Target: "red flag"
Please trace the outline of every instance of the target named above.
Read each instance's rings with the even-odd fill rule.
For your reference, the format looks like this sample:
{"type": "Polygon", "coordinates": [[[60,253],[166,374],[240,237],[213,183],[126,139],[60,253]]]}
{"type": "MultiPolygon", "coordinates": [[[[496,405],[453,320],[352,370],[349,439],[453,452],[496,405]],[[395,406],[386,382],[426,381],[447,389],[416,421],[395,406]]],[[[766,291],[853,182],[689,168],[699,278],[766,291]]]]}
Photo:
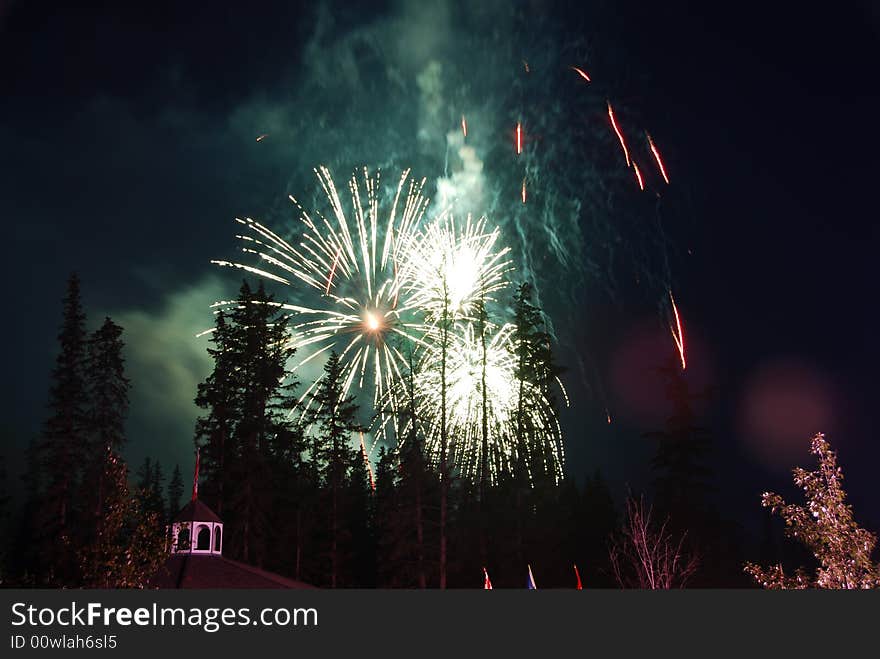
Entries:
{"type": "Polygon", "coordinates": [[[577,582],[576,589],[581,590],[579,589],[583,589],[583,588],[581,580],[578,569],[576,564],[574,564],[574,569],[576,576],[577,582]]]}
{"type": "Polygon", "coordinates": [[[488,573],[485,567],[483,568],[484,572],[484,589],[493,589],[488,573]]]}
{"type": "Polygon", "coordinates": [[[192,498],[193,502],[197,499],[198,493],[199,467],[200,459],[200,455],[198,447],[195,465],[193,481],[192,498]]]}

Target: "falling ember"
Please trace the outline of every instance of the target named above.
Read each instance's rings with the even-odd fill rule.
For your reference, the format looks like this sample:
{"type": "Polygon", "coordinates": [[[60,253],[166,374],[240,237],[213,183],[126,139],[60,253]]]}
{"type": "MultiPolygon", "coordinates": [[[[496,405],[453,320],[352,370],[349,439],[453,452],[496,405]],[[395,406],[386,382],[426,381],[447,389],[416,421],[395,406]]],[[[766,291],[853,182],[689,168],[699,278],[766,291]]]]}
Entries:
{"type": "Polygon", "coordinates": [[[606,409],[606,415],[607,423],[609,426],[612,422],[612,418],[607,408],[606,409]]]}
{"type": "Polygon", "coordinates": [[[677,348],[679,352],[682,366],[682,370],[686,370],[685,346],[680,316],[673,296],[670,290],[670,298],[675,319],[676,327],[670,329],[677,348]]]}
{"type": "Polygon", "coordinates": [[[268,138],[268,134],[261,134],[256,138],[256,142],[260,142],[266,138],[267,136],[268,138]]]}
{"type": "Polygon", "coordinates": [[[633,159],[632,164],[640,189],[640,190],[644,190],[644,184],[642,176],[639,167],[633,159]]]}
{"type": "Polygon", "coordinates": [[[521,124],[522,123],[518,122],[516,128],[516,151],[517,155],[521,154],[522,150],[522,131],[521,124]]]}
{"type": "Polygon", "coordinates": [[[530,73],[530,69],[529,65],[527,61],[523,59],[522,61],[524,66],[524,69],[526,73],[530,73]]]}
{"type": "Polygon", "coordinates": [[[658,150],[654,142],[649,133],[645,132],[647,137],[651,151],[658,165],[661,174],[665,182],[669,185],[669,180],[667,175],[661,158],[658,150]]]}
{"type": "Polygon", "coordinates": [[[375,492],[375,484],[374,477],[372,469],[367,453],[364,441],[363,431],[360,434],[360,441],[361,451],[365,466],[367,470],[371,490],[375,492]]]}
{"type": "Polygon", "coordinates": [[[527,200],[526,182],[526,178],[523,178],[521,191],[521,195],[522,203],[525,204],[527,200]]]}
{"type": "Polygon", "coordinates": [[[616,120],[610,101],[608,101],[607,104],[609,117],[613,128],[619,140],[625,156],[627,165],[628,167],[630,164],[630,159],[628,150],[626,146],[624,138],[616,120]]]}
{"type": "Polygon", "coordinates": [[[579,74],[585,81],[590,82],[591,82],[591,80],[587,73],[583,70],[578,67],[572,66],[570,68],[579,74]]]}
{"type": "Polygon", "coordinates": [[[463,135],[463,137],[467,138],[467,124],[466,119],[464,115],[463,114],[461,120],[461,124],[463,135]]]}
{"type": "Polygon", "coordinates": [[[337,250],[335,258],[328,276],[327,285],[325,291],[325,295],[329,294],[334,274],[337,267],[341,252],[342,246],[337,250]]]}

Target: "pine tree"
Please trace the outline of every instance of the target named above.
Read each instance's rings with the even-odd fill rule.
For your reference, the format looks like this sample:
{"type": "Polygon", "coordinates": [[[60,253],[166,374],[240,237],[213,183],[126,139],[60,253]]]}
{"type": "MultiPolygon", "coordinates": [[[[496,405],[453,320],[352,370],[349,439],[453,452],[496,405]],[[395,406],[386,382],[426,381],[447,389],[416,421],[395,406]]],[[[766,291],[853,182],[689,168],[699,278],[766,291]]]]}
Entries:
{"type": "Polygon", "coordinates": [[[173,519],[180,509],[180,503],[184,490],[182,477],[179,465],[176,464],[172,473],[172,476],[168,486],[167,499],[167,519],[173,519]]]}
{"type": "Polygon", "coordinates": [[[153,469],[150,482],[150,503],[149,512],[155,513],[158,521],[160,530],[164,528],[166,523],[165,513],[166,507],[163,493],[164,477],[161,465],[158,460],[153,463],[153,469]]]}
{"type": "Polygon", "coordinates": [[[330,539],[329,555],[330,559],[329,582],[334,588],[341,584],[341,546],[343,531],[341,524],[343,512],[343,488],[352,459],[353,452],[349,446],[350,434],[364,430],[356,420],[358,409],[353,397],[343,396],[343,370],[338,356],[333,350],[325,365],[323,375],[316,389],[309,421],[316,427],[312,447],[312,458],[315,463],[323,466],[322,481],[330,499],[329,535],[330,539]]]}
{"type": "Polygon", "coordinates": [[[352,557],[349,583],[359,587],[375,587],[376,583],[375,567],[376,563],[376,551],[374,533],[374,494],[371,488],[367,466],[368,457],[362,448],[352,453],[352,460],[346,485],[345,501],[346,505],[345,518],[347,530],[350,537],[350,553],[352,557]]]}
{"type": "Polygon", "coordinates": [[[40,528],[41,532],[40,545],[47,572],[45,576],[49,583],[58,585],[75,584],[77,567],[71,557],[76,553],[77,503],[75,499],[86,456],[88,421],[87,395],[84,374],[86,351],[85,314],[81,308],[79,278],[74,273],[69,279],[64,305],[62,326],[58,338],[61,349],[53,371],[49,397],[49,417],[44,430],[41,449],[45,487],[41,500],[40,528]]]}
{"type": "Polygon", "coordinates": [[[124,373],[122,329],[108,317],[99,329],[91,335],[88,342],[85,369],[85,380],[88,397],[86,477],[82,485],[81,499],[87,503],[82,526],[82,544],[89,544],[99,532],[105,513],[105,499],[115,496],[107,490],[113,484],[105,482],[107,453],[117,453],[125,443],[124,426],[128,411],[128,392],[130,385],[124,373]]]}
{"type": "Polygon", "coordinates": [[[241,358],[225,313],[221,310],[216,317],[216,327],[210,338],[215,347],[207,350],[214,361],[214,370],[205,382],[199,384],[195,402],[198,407],[208,411],[207,415],[198,419],[196,423],[195,441],[201,450],[200,466],[205,484],[202,495],[222,518],[230,489],[229,467],[234,463],[236,455],[234,436],[239,409],[236,366],[241,358]]]}
{"type": "MultiPolygon", "coordinates": [[[[532,285],[525,281],[517,289],[514,296],[514,319],[513,348],[516,364],[514,373],[517,383],[517,401],[514,419],[514,429],[520,472],[526,472],[536,486],[545,482],[555,484],[558,474],[547,470],[546,465],[552,464],[546,457],[552,451],[560,451],[561,438],[558,433],[548,433],[547,428],[540,432],[530,426],[529,406],[537,404],[529,390],[540,391],[547,407],[555,408],[554,385],[561,371],[554,363],[552,353],[552,338],[546,328],[542,312],[532,301],[533,291],[532,285]]],[[[555,416],[555,409],[545,410],[555,416]]]]}
{"type": "Polygon", "coordinates": [[[667,380],[666,397],[673,405],[673,412],[662,431],[645,433],[645,437],[657,441],[657,451],[651,465],[655,475],[654,483],[656,506],[661,515],[669,516],[672,526],[679,530],[688,529],[691,534],[698,533],[706,524],[710,510],[709,499],[709,480],[711,473],[704,463],[711,444],[711,435],[707,429],[698,425],[692,403],[705,393],[697,395],[691,393],[681,371],[676,362],[672,362],[659,370],[667,380]]]}
{"type": "Polygon", "coordinates": [[[279,484],[273,485],[273,480],[279,478],[285,483],[285,467],[279,463],[302,450],[299,429],[287,416],[296,404],[292,392],[297,385],[286,365],[294,353],[289,341],[287,315],[278,313],[278,306],[260,283],[255,292],[243,281],[236,305],[229,315],[219,314],[212,338],[215,346],[208,350],[215,362],[213,373],[199,387],[196,404],[209,412],[197,421],[195,442],[202,450],[201,464],[204,477],[204,496],[226,520],[229,554],[261,566],[267,560],[271,517],[279,518],[280,512],[272,509],[279,484]]]}
{"type": "Polygon", "coordinates": [[[812,438],[811,453],[817,456],[818,468],[812,472],[798,467],[793,470],[794,483],[804,491],[806,506],[786,504],[780,495],[766,491],[762,497],[762,505],[782,517],[785,522],[787,537],[799,539],[813,554],[819,566],[814,577],[801,568],[792,575],[786,575],[781,564],[766,568],[750,563],[746,563],[745,570],[757,583],[768,589],[795,589],[816,588],[839,589],[859,589],[880,587],[880,565],[873,563],[871,557],[877,542],[877,537],[857,524],[843,488],[843,472],[837,463],[837,456],[821,433],[812,438]]]}

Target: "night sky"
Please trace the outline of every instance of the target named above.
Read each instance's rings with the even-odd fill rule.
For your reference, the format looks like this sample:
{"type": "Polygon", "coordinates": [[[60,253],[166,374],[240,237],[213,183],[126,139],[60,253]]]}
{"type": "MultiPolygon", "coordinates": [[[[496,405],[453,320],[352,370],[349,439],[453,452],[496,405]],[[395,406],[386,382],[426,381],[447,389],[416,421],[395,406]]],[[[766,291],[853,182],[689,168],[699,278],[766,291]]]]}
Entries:
{"type": "MultiPolygon", "coordinates": [[[[195,387],[211,370],[205,347],[193,334],[211,325],[210,302],[235,295],[237,277],[208,264],[235,249],[233,217],[280,218],[288,190],[304,188],[332,138],[347,143],[353,158],[368,158],[353,145],[362,138],[380,166],[392,155],[377,153],[388,118],[364,81],[362,97],[339,97],[340,107],[358,103],[375,115],[376,135],[336,135],[351,122],[345,109],[305,107],[301,81],[315,72],[315,43],[338,53],[338,41],[398,31],[402,81],[443,50],[476,10],[461,2],[296,6],[295,2],[193,5],[189,3],[92,3],[79,9],[37,1],[0,3],[0,143],[3,160],[0,213],[11,248],[6,250],[2,446],[14,474],[21,465],[20,451],[42,425],[67,275],[78,271],[91,328],[108,313],[125,328],[129,374],[134,384],[127,455],[134,466],[147,455],[191,469],[195,387]]],[[[807,451],[810,434],[823,430],[840,455],[857,520],[880,531],[880,500],[872,489],[880,454],[876,401],[880,350],[876,342],[877,163],[880,108],[880,4],[866,0],[814,8],[808,3],[775,8],[773,3],[593,3],[568,15],[562,3],[545,10],[589,38],[600,74],[613,82],[609,95],[637,111],[663,148],[675,189],[668,194],[677,221],[669,227],[674,285],[690,347],[689,383],[714,390],[700,412],[715,434],[719,495],[746,527],[760,519],[759,494],[767,488],[791,494],[790,467],[813,465],[807,451]]],[[[646,484],[652,446],[639,434],[660,427],[667,411],[654,369],[675,353],[657,306],[621,291],[606,295],[596,289],[580,296],[561,358],[585,354],[595,373],[583,381],[570,369],[572,408],[564,414],[569,469],[576,477],[600,468],[619,492],[646,484]],[[608,427],[605,406],[616,420],[608,427]]],[[[330,95],[354,73],[331,60],[320,94],[330,95]]],[[[482,5],[474,22],[483,27],[508,10],[501,2],[482,5]]],[[[352,71],[374,66],[391,70],[394,61],[366,63],[353,47],[352,71]]],[[[518,11],[542,13],[546,3],[520,4],[518,11]]],[[[418,171],[431,181],[443,172],[418,171]]],[[[412,160],[431,163],[413,148],[412,160]]],[[[394,158],[407,159],[396,141],[394,158]]]]}

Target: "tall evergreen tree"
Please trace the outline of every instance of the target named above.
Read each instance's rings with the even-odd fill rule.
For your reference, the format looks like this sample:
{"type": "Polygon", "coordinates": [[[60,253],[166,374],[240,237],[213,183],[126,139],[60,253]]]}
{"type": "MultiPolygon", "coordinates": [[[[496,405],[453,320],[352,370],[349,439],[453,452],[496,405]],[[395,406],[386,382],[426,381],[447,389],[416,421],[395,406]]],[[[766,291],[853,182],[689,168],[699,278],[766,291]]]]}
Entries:
{"type": "Polygon", "coordinates": [[[182,477],[179,465],[176,464],[172,473],[172,476],[168,486],[167,497],[167,519],[173,519],[180,509],[180,503],[184,490],[182,477]]]}
{"type": "Polygon", "coordinates": [[[205,484],[201,496],[207,500],[222,518],[230,489],[230,467],[234,462],[236,454],[234,435],[239,412],[237,364],[243,359],[224,311],[220,310],[216,317],[216,326],[210,338],[215,347],[207,349],[214,362],[214,369],[205,382],[199,384],[195,402],[197,406],[207,411],[207,415],[198,419],[196,423],[195,442],[201,449],[200,467],[205,484]]]}
{"type": "Polygon", "coordinates": [[[287,416],[295,403],[293,392],[296,383],[286,366],[293,353],[288,339],[287,316],[280,312],[261,282],[255,292],[243,281],[236,306],[229,315],[219,314],[212,338],[215,346],[208,350],[215,362],[213,373],[199,387],[196,404],[207,411],[207,415],[199,419],[196,426],[196,444],[202,448],[201,463],[204,476],[204,496],[226,520],[229,554],[261,566],[266,560],[269,541],[270,517],[279,513],[271,508],[276,492],[273,481],[279,474],[276,464],[291,452],[290,444],[298,437],[298,430],[287,416]]]}
{"type": "Polygon", "coordinates": [[[87,394],[84,375],[86,352],[85,315],[81,306],[79,278],[73,273],[68,280],[67,293],[63,302],[63,321],[58,337],[61,348],[52,375],[49,397],[49,417],[45,426],[41,446],[45,491],[41,499],[40,527],[41,531],[40,545],[47,569],[47,582],[59,585],[76,583],[77,566],[71,558],[76,552],[77,502],[75,498],[86,457],[88,422],[87,394]]]}
{"type": "Polygon", "coordinates": [[[341,548],[344,530],[341,524],[344,510],[343,491],[348,471],[353,459],[353,452],[349,445],[351,434],[364,430],[357,421],[358,407],[352,396],[344,397],[342,365],[335,351],[330,354],[314,396],[314,406],[310,414],[310,421],[316,428],[312,446],[313,460],[323,466],[322,480],[329,499],[329,556],[330,560],[329,581],[331,588],[341,585],[341,548]]]}
{"type": "Polygon", "coordinates": [[[691,392],[680,368],[674,360],[659,370],[666,379],[666,396],[674,408],[662,431],[645,433],[645,437],[657,441],[657,450],[651,466],[654,472],[655,505],[659,514],[669,517],[671,526],[678,531],[687,531],[693,540],[702,539],[709,533],[707,526],[712,508],[709,500],[711,472],[706,463],[711,443],[711,435],[708,429],[698,425],[693,403],[705,393],[695,394],[691,392]]]}
{"type": "Polygon", "coordinates": [[[81,489],[81,498],[86,503],[82,528],[84,543],[89,542],[98,534],[106,512],[105,500],[116,496],[107,490],[117,481],[108,482],[104,480],[107,473],[106,461],[109,455],[118,453],[125,442],[124,426],[128,411],[128,392],[130,385],[124,371],[122,329],[107,317],[101,327],[90,336],[87,347],[87,358],[85,366],[85,379],[88,401],[87,417],[86,477],[81,489]]]}

